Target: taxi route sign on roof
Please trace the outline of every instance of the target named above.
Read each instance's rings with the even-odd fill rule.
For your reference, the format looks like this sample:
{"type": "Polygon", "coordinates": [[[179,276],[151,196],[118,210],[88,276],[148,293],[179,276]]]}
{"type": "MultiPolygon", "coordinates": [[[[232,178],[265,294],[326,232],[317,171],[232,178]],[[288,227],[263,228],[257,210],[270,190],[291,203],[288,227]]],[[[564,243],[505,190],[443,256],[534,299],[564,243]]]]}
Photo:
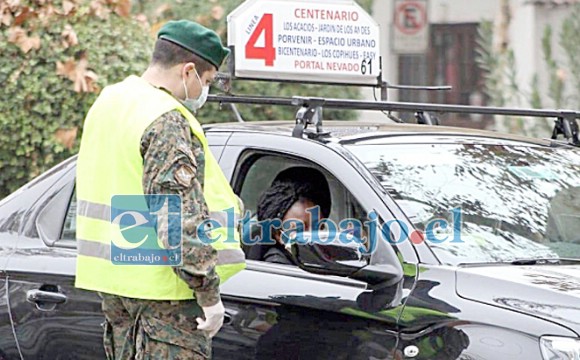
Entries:
{"type": "Polygon", "coordinates": [[[236,78],[286,81],[332,83],[375,86],[380,84],[381,73],[380,54],[380,35],[379,26],[368,13],[352,0],[320,0],[316,1],[296,0],[248,0],[228,15],[228,45],[234,49],[234,74],[236,78]]]}

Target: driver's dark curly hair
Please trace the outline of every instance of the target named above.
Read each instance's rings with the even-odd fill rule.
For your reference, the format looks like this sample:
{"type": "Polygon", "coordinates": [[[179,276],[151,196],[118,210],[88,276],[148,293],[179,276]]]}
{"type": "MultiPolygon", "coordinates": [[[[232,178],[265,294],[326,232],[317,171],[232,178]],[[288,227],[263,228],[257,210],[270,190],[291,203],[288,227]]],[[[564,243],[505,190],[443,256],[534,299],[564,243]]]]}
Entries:
{"type": "Polygon", "coordinates": [[[258,202],[257,211],[257,216],[259,221],[278,218],[282,219],[290,207],[297,201],[302,201],[309,200],[316,205],[320,207],[320,214],[322,218],[327,218],[331,210],[331,199],[329,186],[328,182],[322,172],[314,168],[303,166],[295,166],[286,169],[278,174],[270,186],[261,196],[258,202]]]}
{"type": "MultiPolygon", "coordinates": [[[[324,175],[318,170],[309,167],[295,166],[287,169],[279,173],[268,188],[262,193],[258,201],[257,209],[256,213],[258,221],[271,220],[278,219],[282,220],[289,209],[298,201],[310,201],[314,204],[320,207],[320,214],[321,218],[326,218],[330,215],[331,201],[329,185],[324,175]]],[[[267,253],[273,247],[280,247],[285,251],[282,245],[257,244],[245,249],[248,259],[255,260],[264,260],[267,253]]],[[[260,227],[256,226],[251,232],[251,236],[262,236],[260,227]]],[[[294,263],[292,259],[288,255],[288,263],[294,263]]]]}
{"type": "Polygon", "coordinates": [[[284,181],[282,182],[274,182],[261,196],[258,202],[257,211],[257,217],[259,221],[266,220],[280,219],[281,220],[292,205],[298,201],[310,201],[317,205],[318,205],[315,200],[313,195],[314,189],[308,184],[300,184],[293,182],[284,181]]]}

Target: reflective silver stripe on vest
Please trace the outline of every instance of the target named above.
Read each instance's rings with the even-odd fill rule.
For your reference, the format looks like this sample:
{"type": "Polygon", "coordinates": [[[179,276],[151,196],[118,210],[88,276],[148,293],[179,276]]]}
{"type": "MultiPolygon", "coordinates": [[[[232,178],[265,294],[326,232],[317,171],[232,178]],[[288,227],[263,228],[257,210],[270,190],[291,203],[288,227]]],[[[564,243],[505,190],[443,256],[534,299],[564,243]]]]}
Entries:
{"type": "Polygon", "coordinates": [[[240,249],[224,249],[220,250],[217,250],[218,254],[217,266],[221,265],[238,264],[245,262],[245,256],[244,252],[240,249]]]}
{"type": "MultiPolygon", "coordinates": [[[[83,200],[77,200],[77,213],[78,215],[99,220],[110,221],[111,207],[107,205],[95,203],[83,200]]],[[[228,212],[224,211],[212,211],[209,215],[212,220],[219,222],[222,227],[226,227],[227,223],[228,216],[228,212]]],[[[234,213],[234,225],[237,226],[237,223],[240,221],[241,217],[239,214],[234,213]]]]}
{"type": "Polygon", "coordinates": [[[83,200],[77,200],[77,214],[85,217],[90,218],[107,221],[110,221],[111,207],[107,205],[95,203],[83,200]]]}
{"type": "MultiPolygon", "coordinates": [[[[110,260],[111,254],[110,249],[110,245],[102,243],[80,239],[77,239],[77,250],[79,255],[98,258],[106,260],[110,260]]],[[[226,265],[243,263],[245,260],[244,252],[240,249],[223,249],[221,250],[217,250],[218,256],[217,265],[226,265]]]]}
{"type": "Polygon", "coordinates": [[[102,243],[86,240],[81,239],[77,239],[77,251],[79,255],[81,255],[109,260],[111,259],[110,245],[102,243]]]}

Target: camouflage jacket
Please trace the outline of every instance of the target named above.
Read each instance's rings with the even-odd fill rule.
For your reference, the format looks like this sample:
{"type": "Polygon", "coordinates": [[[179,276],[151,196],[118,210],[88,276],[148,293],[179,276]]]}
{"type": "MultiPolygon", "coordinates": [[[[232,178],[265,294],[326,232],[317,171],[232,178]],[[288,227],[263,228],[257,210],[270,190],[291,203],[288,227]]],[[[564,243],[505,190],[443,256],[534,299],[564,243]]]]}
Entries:
{"type": "Polygon", "coordinates": [[[182,265],[173,268],[177,275],[186,282],[193,291],[200,306],[208,306],[216,304],[219,299],[219,277],[215,270],[217,259],[217,252],[212,246],[202,243],[197,237],[196,231],[198,224],[209,217],[209,212],[203,195],[205,158],[202,144],[192,133],[187,120],[177,111],[171,111],[156,119],[145,131],[141,140],[141,153],[144,165],[142,183],[145,194],[176,194],[182,197],[183,237],[183,260],[182,265]]]}

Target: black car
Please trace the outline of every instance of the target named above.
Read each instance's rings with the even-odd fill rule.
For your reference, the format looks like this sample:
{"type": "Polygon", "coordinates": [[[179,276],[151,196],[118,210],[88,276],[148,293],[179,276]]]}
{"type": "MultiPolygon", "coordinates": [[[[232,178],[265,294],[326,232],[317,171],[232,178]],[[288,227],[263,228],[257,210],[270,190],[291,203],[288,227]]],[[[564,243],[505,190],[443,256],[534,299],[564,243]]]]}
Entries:
{"type": "MultiPolygon", "coordinates": [[[[214,340],[213,359],[579,359],[580,351],[580,151],[554,142],[473,130],[417,125],[376,124],[360,122],[327,122],[324,129],[331,134],[310,139],[292,137],[293,122],[210,125],[205,128],[210,147],[247,210],[255,212],[259,195],[283,169],[301,165],[320,170],[328,180],[332,199],[331,220],[350,218],[365,220],[374,211],[380,224],[388,224],[388,241],[380,241],[372,255],[343,261],[317,257],[314,245],[294,246],[300,267],[248,260],[246,269],[221,286],[227,313],[224,326],[214,340]]],[[[75,289],[75,157],[43,174],[0,202],[0,359],[74,359],[103,358],[100,299],[96,293],[75,289]]]]}

